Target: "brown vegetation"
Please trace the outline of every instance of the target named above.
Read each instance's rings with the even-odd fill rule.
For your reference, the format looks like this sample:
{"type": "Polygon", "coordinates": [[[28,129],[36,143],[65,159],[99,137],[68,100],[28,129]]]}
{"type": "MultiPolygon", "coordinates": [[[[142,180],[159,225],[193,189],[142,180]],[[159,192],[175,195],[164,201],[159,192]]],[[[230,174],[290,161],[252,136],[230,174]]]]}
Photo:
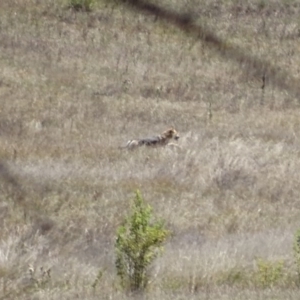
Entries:
{"type": "Polygon", "coordinates": [[[166,299],[275,299],[299,299],[298,280],[293,253],[293,234],[299,226],[300,112],[299,105],[300,25],[299,21],[300,7],[297,1],[263,0],[231,1],[158,1],[165,10],[185,13],[184,23],[179,24],[164,16],[117,3],[98,2],[91,12],[75,11],[62,1],[15,0],[0,2],[0,185],[1,189],[0,212],[0,299],[97,299],[102,298],[129,299],[116,283],[113,247],[116,230],[123,218],[134,190],[138,188],[160,218],[164,218],[173,235],[166,246],[165,253],[155,264],[147,293],[149,298],[166,299]],[[180,149],[158,148],[130,152],[117,149],[123,142],[135,136],[149,136],[171,124],[180,132],[180,149]],[[220,43],[214,43],[196,33],[199,28],[214,35],[220,43]],[[192,27],[183,27],[191,21],[192,27]]]}

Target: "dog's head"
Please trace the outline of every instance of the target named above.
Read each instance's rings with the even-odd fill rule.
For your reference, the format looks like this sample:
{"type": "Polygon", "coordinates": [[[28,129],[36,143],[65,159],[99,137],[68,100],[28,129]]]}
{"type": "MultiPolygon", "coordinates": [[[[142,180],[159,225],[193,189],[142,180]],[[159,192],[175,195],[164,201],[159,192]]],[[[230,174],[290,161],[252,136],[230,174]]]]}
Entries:
{"type": "Polygon", "coordinates": [[[163,131],[163,135],[162,133],[163,137],[167,138],[168,139],[173,139],[178,140],[180,136],[179,135],[177,131],[173,128],[170,128],[164,132],[163,131]]]}

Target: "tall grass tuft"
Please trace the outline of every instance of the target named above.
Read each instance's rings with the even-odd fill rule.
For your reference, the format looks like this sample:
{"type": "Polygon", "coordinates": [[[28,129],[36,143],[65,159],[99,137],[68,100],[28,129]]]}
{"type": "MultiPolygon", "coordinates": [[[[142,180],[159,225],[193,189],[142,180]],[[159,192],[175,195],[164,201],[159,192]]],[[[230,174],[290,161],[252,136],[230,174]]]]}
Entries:
{"type": "Polygon", "coordinates": [[[69,2],[68,7],[74,9],[76,11],[83,11],[88,12],[92,11],[93,8],[95,4],[95,0],[69,0],[69,2]]]}

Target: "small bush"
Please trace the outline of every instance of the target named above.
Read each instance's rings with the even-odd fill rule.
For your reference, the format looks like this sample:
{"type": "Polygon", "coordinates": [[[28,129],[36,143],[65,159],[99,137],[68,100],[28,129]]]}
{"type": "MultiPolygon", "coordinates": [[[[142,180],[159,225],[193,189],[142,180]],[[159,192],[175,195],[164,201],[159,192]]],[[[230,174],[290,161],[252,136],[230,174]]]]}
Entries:
{"type": "Polygon", "coordinates": [[[128,289],[131,291],[144,290],[148,282],[148,269],[155,258],[159,255],[162,250],[162,245],[169,233],[164,227],[163,222],[151,222],[152,216],[152,207],[144,204],[144,201],[139,191],[136,191],[135,198],[131,210],[131,215],[127,217],[123,225],[118,228],[115,246],[116,250],[116,263],[115,261],[118,276],[120,277],[123,288],[128,289]]]}
{"type": "Polygon", "coordinates": [[[278,283],[279,281],[283,279],[284,275],[283,270],[283,261],[278,261],[272,262],[261,259],[258,259],[257,262],[258,271],[257,272],[257,276],[258,284],[264,287],[264,288],[271,287],[278,283]]]}
{"type": "Polygon", "coordinates": [[[69,0],[69,7],[75,10],[76,11],[85,11],[87,12],[92,11],[93,7],[95,3],[95,0],[69,0]]]}
{"type": "Polygon", "coordinates": [[[298,286],[300,283],[300,229],[298,229],[295,234],[294,239],[294,243],[293,247],[295,260],[297,270],[298,278],[298,286]]]}

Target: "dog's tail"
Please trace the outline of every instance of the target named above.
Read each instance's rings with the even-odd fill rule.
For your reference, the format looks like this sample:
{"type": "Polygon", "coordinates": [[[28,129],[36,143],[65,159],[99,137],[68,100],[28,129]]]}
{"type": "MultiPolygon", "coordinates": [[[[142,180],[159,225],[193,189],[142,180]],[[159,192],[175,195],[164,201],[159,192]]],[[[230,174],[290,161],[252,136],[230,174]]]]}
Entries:
{"type": "Polygon", "coordinates": [[[138,141],[136,140],[130,140],[125,144],[127,145],[121,146],[120,145],[119,149],[132,149],[136,147],[137,145],[138,147],[138,141]]]}

